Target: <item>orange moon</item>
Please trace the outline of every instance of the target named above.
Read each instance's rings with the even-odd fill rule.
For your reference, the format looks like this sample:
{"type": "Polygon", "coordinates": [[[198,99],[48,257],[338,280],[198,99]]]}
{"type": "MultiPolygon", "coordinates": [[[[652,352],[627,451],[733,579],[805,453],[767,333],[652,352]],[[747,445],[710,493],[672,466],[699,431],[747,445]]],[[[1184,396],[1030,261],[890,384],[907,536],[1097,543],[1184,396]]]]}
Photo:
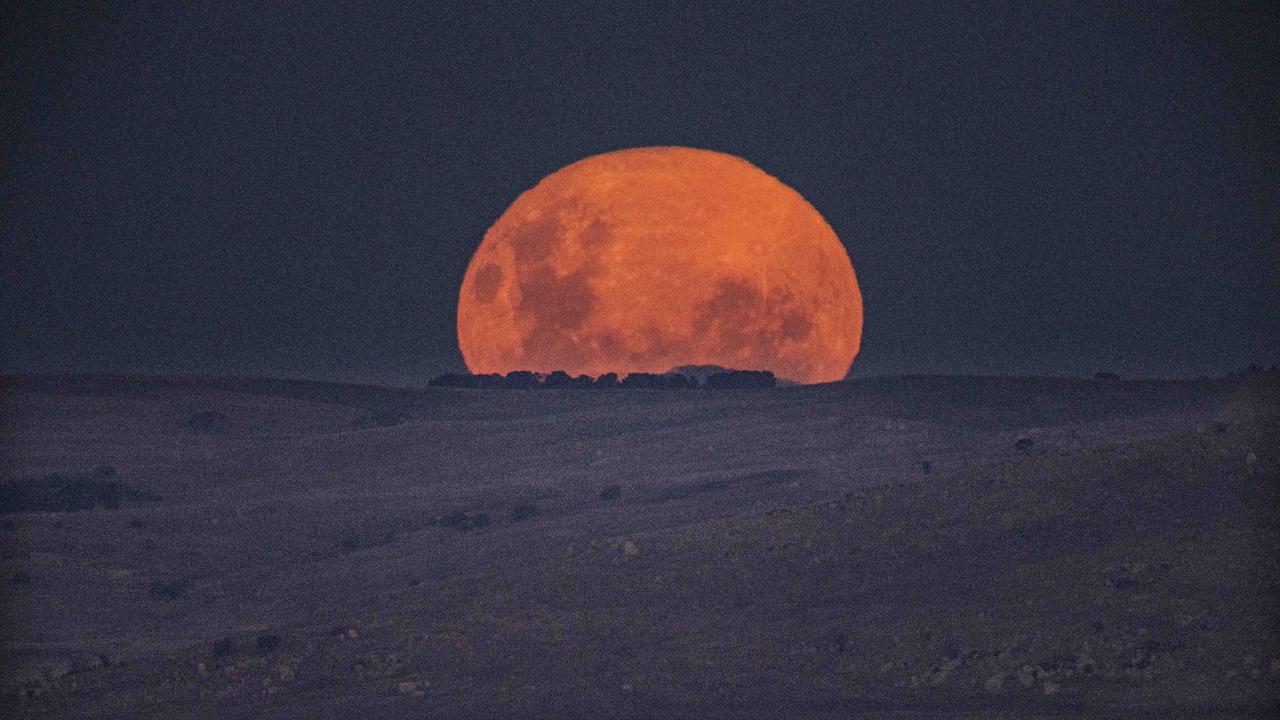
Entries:
{"type": "Polygon", "coordinates": [[[549,175],[519,197],[490,228],[470,262],[461,287],[457,321],[459,345],[468,369],[474,373],[565,370],[572,375],[639,372],[661,373],[689,364],[772,371],[780,378],[806,383],[842,380],[859,350],[862,325],[861,295],[849,256],[831,227],[801,195],[747,161],[729,154],[679,147],[649,147],[617,151],[585,158],[549,175]]]}

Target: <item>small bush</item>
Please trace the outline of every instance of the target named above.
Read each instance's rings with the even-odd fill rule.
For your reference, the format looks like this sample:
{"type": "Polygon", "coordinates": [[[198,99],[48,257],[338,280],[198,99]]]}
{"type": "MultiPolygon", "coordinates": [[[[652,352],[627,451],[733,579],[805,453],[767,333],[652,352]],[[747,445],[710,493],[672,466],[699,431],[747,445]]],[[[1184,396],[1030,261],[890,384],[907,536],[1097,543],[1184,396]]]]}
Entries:
{"type": "Polygon", "coordinates": [[[234,653],[237,648],[237,644],[235,640],[228,637],[217,641],[214,645],[212,650],[214,657],[225,657],[234,653]]]}
{"type": "Polygon", "coordinates": [[[442,518],[437,522],[446,527],[452,527],[461,530],[479,529],[488,525],[490,520],[488,515],[484,513],[471,514],[459,511],[442,518]]]}
{"type": "Polygon", "coordinates": [[[127,486],[118,480],[110,479],[100,473],[75,473],[66,475],[52,474],[40,478],[0,483],[0,513],[53,512],[71,512],[92,510],[98,507],[115,510],[125,502],[151,502],[159,500],[159,496],[127,486]]]}
{"type": "Polygon", "coordinates": [[[366,429],[392,427],[403,423],[408,417],[397,413],[389,412],[379,412],[370,414],[363,415],[354,420],[352,424],[355,428],[366,429]]]}
{"type": "Polygon", "coordinates": [[[378,533],[374,533],[358,529],[348,529],[343,534],[339,542],[340,547],[347,552],[352,552],[390,543],[394,540],[394,531],[385,531],[378,533]]]}
{"type": "Polygon", "coordinates": [[[535,505],[522,504],[514,507],[511,512],[510,519],[513,522],[519,522],[536,516],[540,514],[540,509],[535,505]]]}
{"type": "Polygon", "coordinates": [[[1017,440],[1014,445],[1015,449],[1025,452],[1029,451],[1035,444],[1031,438],[1024,437],[1017,440]]]}
{"type": "Polygon", "coordinates": [[[149,590],[151,595],[165,600],[175,600],[184,597],[187,591],[188,583],[186,580],[171,580],[169,581],[158,581],[152,584],[149,590]]]}
{"type": "Polygon", "coordinates": [[[621,496],[621,488],[617,485],[613,485],[603,489],[599,494],[600,499],[604,501],[613,501],[619,499],[621,496]]]}
{"type": "Polygon", "coordinates": [[[15,585],[26,585],[30,583],[32,579],[31,575],[24,571],[18,571],[13,574],[10,580],[11,583],[15,585]]]}
{"type": "Polygon", "coordinates": [[[128,527],[137,529],[146,526],[143,520],[136,518],[132,518],[128,523],[128,527]]]}
{"type": "Polygon", "coordinates": [[[202,411],[189,416],[181,425],[186,428],[195,432],[218,434],[224,433],[230,430],[232,424],[230,418],[223,414],[215,411],[202,411]]]}
{"type": "Polygon", "coordinates": [[[276,649],[283,640],[280,636],[268,634],[256,637],[256,646],[258,651],[263,654],[269,653],[276,649]]]}

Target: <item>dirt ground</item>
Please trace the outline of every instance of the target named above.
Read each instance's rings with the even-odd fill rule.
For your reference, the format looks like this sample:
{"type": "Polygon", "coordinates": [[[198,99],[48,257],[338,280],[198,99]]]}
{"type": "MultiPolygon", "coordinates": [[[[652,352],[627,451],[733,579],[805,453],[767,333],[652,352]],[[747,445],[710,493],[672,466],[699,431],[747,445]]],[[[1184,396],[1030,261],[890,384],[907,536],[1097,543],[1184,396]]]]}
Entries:
{"type": "Polygon", "coordinates": [[[1233,718],[1274,717],[1280,708],[1280,378],[1264,374],[1194,381],[901,377],[753,391],[543,391],[407,390],[277,380],[125,377],[9,377],[0,379],[0,478],[14,504],[0,518],[0,707],[6,717],[545,718],[1233,718]],[[86,509],[62,510],[68,481],[86,509]]]}

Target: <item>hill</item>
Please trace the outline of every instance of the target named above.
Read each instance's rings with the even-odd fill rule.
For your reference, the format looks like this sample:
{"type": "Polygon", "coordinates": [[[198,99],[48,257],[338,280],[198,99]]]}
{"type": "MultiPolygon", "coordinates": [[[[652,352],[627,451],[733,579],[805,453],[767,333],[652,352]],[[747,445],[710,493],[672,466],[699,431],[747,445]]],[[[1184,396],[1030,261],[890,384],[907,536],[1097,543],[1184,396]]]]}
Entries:
{"type": "Polygon", "coordinates": [[[618,717],[1269,717],[1280,702],[1280,636],[1277,631],[1280,385],[1273,373],[1219,380],[1156,381],[908,376],[757,391],[633,392],[410,390],[251,378],[13,376],[0,379],[0,482],[58,489],[59,478],[118,484],[118,507],[2,514],[0,700],[14,717],[156,716],[173,717],[618,717]]]}

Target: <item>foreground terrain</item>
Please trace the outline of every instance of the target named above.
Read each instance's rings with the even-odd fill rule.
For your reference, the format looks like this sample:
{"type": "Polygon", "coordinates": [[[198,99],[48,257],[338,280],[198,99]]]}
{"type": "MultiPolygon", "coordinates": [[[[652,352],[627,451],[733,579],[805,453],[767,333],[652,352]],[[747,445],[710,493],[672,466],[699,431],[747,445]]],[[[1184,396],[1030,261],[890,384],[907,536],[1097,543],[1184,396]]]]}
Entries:
{"type": "Polygon", "coordinates": [[[632,392],[405,390],[268,380],[112,377],[9,377],[0,382],[0,480],[7,482],[0,532],[0,709],[6,717],[430,717],[434,718],[1271,717],[1280,705],[1280,452],[1280,384],[1272,373],[1223,380],[1147,381],[906,377],[755,391],[632,392]]]}

